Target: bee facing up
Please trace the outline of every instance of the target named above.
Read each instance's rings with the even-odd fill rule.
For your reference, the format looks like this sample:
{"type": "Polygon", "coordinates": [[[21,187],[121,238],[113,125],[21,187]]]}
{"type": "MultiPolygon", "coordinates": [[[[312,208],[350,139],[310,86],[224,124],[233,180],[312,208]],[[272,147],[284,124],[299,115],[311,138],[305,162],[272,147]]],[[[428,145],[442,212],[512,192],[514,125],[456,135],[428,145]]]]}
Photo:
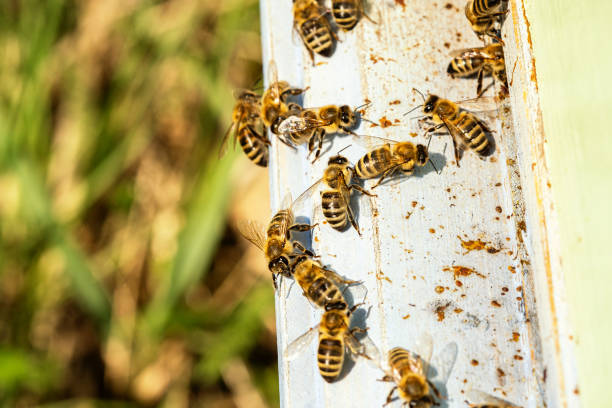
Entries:
{"type": "Polygon", "coordinates": [[[292,275],[302,289],[305,297],[319,307],[328,310],[334,309],[339,310],[349,309],[344,297],[337,285],[342,284],[348,285],[356,283],[358,281],[346,280],[336,273],[326,269],[317,261],[306,255],[302,255],[297,257],[291,266],[292,275]]]}
{"type": "Polygon", "coordinates": [[[332,228],[341,231],[350,223],[361,236],[360,231],[354,217],[350,204],[350,198],[351,190],[354,189],[369,196],[376,196],[356,184],[351,184],[353,171],[347,158],[338,154],[330,158],[322,178],[317,181],[307,190],[307,194],[313,194],[321,183],[325,186],[320,193],[322,210],[324,217],[332,228]]]}
{"type": "Polygon", "coordinates": [[[333,383],[340,375],[345,358],[345,348],[349,350],[352,355],[369,359],[368,350],[368,345],[372,344],[371,348],[376,348],[368,337],[360,342],[353,334],[367,331],[358,327],[350,328],[350,319],[352,312],[360,305],[356,305],[349,309],[331,309],[325,312],[322,316],[320,324],[312,328],[292,342],[285,351],[286,360],[292,360],[298,355],[318,336],[317,361],[319,372],[325,381],[333,383]]]}
{"type": "Polygon", "coordinates": [[[337,26],[344,31],[352,30],[358,22],[362,15],[364,16],[373,23],[376,23],[365,13],[362,0],[332,0],[332,15],[337,26]]]}
{"type": "Polygon", "coordinates": [[[293,26],[300,36],[308,51],[314,66],[314,53],[316,53],[329,58],[333,53],[334,43],[337,39],[325,15],[326,11],[316,0],[294,0],[293,9],[294,21],[293,26]]]}
{"type": "Polygon", "coordinates": [[[490,110],[491,104],[494,106],[494,100],[490,98],[480,98],[473,100],[468,100],[456,103],[433,94],[429,94],[427,98],[419,91],[415,89],[424,100],[422,107],[425,116],[433,122],[434,126],[426,130],[427,133],[432,132],[445,126],[453,140],[455,157],[457,166],[459,167],[460,155],[465,148],[469,148],[481,157],[488,156],[490,144],[487,134],[488,130],[482,122],[472,113],[461,108],[463,107],[469,107],[482,110],[490,110]]]}
{"type": "Polygon", "coordinates": [[[291,240],[291,231],[307,231],[315,227],[317,224],[312,225],[303,223],[301,224],[295,223],[293,209],[297,202],[302,200],[299,198],[290,205],[291,201],[290,194],[284,199],[280,209],[272,218],[265,233],[261,227],[253,222],[247,222],[239,224],[239,230],[244,237],[263,251],[268,264],[268,268],[272,274],[273,281],[275,289],[277,288],[276,279],[278,275],[289,277],[291,276],[290,264],[293,259],[300,254],[306,254],[310,256],[315,256],[312,252],[306,249],[300,242],[291,240]]]}
{"type": "Polygon", "coordinates": [[[315,156],[313,162],[317,160],[321,151],[324,138],[326,134],[341,133],[356,135],[352,129],[357,125],[357,111],[360,107],[353,109],[347,105],[328,105],[318,108],[313,108],[297,109],[291,112],[280,124],[278,128],[279,132],[287,138],[288,142],[294,145],[299,145],[308,142],[310,155],[314,150],[315,156]]]}
{"type": "Polygon", "coordinates": [[[520,407],[500,399],[480,390],[475,389],[471,389],[467,392],[467,396],[470,400],[477,401],[481,401],[478,403],[468,403],[470,408],[520,408],[520,407]]]}
{"type": "Polygon", "coordinates": [[[484,47],[457,50],[452,53],[454,57],[448,65],[447,72],[452,77],[467,77],[478,74],[477,97],[481,96],[483,92],[482,85],[484,75],[492,75],[494,79],[500,82],[503,92],[507,93],[507,82],[503,50],[503,46],[499,43],[493,43],[484,47]]]}
{"type": "Polygon", "coordinates": [[[232,123],[223,137],[219,151],[219,157],[221,157],[226,153],[229,138],[231,134],[235,143],[236,139],[239,141],[240,145],[247,157],[257,165],[267,168],[268,158],[268,148],[269,142],[263,134],[263,124],[260,115],[261,104],[260,103],[260,97],[251,91],[246,90],[239,93],[233,110],[232,117],[232,123]]]}
{"type": "Polygon", "coordinates": [[[473,30],[482,41],[485,35],[491,37],[500,42],[504,43],[496,34],[494,24],[499,18],[505,14],[505,11],[501,11],[503,4],[503,0],[469,0],[465,7],[465,14],[473,30]]]}
{"type": "Polygon", "coordinates": [[[412,174],[416,166],[423,167],[429,160],[428,149],[425,145],[408,142],[402,142],[371,136],[359,136],[359,143],[367,142],[378,146],[364,155],[355,166],[355,174],[362,179],[368,179],[381,176],[379,180],[372,188],[376,188],[385,178],[390,176],[397,171],[400,171],[407,176],[412,174]]]}
{"type": "Polygon", "coordinates": [[[288,96],[296,96],[306,91],[306,89],[296,88],[291,87],[287,81],[278,81],[278,75],[276,65],[272,60],[268,67],[269,85],[261,97],[261,118],[265,126],[271,130],[275,134],[279,134],[278,127],[280,122],[279,118],[285,116],[289,110],[295,111],[300,109],[299,105],[287,102],[288,96]]]}
{"type": "MultiPolygon", "coordinates": [[[[385,406],[393,401],[393,395],[396,390],[405,405],[410,407],[431,408],[435,403],[432,393],[440,400],[441,396],[430,378],[429,362],[433,348],[431,335],[426,335],[420,340],[422,353],[418,355],[400,347],[396,347],[390,350],[387,357],[388,370],[383,369],[386,375],[381,380],[395,384],[388,394],[385,406]]],[[[456,359],[457,351],[457,343],[449,343],[436,358],[437,363],[433,364],[438,374],[437,378],[442,384],[446,382],[456,359]]]]}

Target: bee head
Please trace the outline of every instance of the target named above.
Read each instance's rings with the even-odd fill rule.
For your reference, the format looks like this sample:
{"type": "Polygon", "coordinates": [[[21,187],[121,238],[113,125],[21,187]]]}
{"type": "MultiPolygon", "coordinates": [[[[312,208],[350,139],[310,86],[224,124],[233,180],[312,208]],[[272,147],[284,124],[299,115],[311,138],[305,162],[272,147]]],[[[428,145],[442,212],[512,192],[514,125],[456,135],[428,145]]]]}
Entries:
{"type": "Polygon", "coordinates": [[[424,113],[428,114],[432,112],[433,112],[434,109],[439,97],[435,95],[429,95],[425,102],[424,101],[423,109],[424,113]]]}
{"type": "Polygon", "coordinates": [[[339,165],[344,165],[348,164],[348,159],[343,156],[339,155],[335,155],[337,156],[332,156],[328,161],[328,165],[336,164],[339,165]]]}
{"type": "Polygon", "coordinates": [[[354,111],[347,105],[340,106],[338,114],[340,125],[345,128],[351,128],[355,126],[356,120],[354,111]]]}
{"type": "Polygon", "coordinates": [[[417,147],[417,164],[421,166],[423,166],[427,163],[428,159],[428,152],[426,146],[422,145],[423,144],[418,144],[417,147]]]}
{"type": "Polygon", "coordinates": [[[285,256],[281,256],[276,258],[269,262],[268,269],[274,274],[280,274],[286,276],[290,276],[290,269],[288,260],[285,256]]]}

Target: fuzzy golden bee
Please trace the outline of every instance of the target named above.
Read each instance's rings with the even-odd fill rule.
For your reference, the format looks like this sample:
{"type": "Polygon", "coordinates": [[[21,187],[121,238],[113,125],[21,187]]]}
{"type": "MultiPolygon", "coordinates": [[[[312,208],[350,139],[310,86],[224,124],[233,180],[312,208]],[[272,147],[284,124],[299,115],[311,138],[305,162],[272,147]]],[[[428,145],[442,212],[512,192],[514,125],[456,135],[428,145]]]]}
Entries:
{"type": "MultiPolygon", "coordinates": [[[[433,348],[431,336],[426,335],[420,340],[422,353],[418,355],[400,347],[396,347],[390,350],[387,356],[387,362],[388,370],[384,370],[386,374],[381,381],[391,382],[395,384],[388,394],[385,406],[393,401],[393,395],[396,390],[404,404],[410,407],[429,408],[435,404],[434,395],[440,400],[440,394],[430,378],[429,369],[429,362],[433,348]]],[[[449,343],[440,353],[437,357],[435,368],[438,373],[437,379],[442,383],[446,382],[456,359],[457,351],[457,343],[449,343]]]]}
{"type": "Polygon", "coordinates": [[[497,35],[494,25],[505,13],[502,9],[504,2],[503,0],[469,0],[465,7],[465,14],[473,30],[482,41],[485,35],[491,37],[500,42],[503,42],[497,35]]]}
{"type": "Polygon", "coordinates": [[[219,154],[220,158],[226,153],[230,134],[235,142],[237,139],[240,145],[247,157],[257,165],[267,168],[268,158],[268,148],[269,142],[263,133],[263,125],[260,114],[260,97],[251,91],[245,90],[240,93],[237,97],[237,101],[234,107],[232,115],[232,123],[225,134],[221,143],[219,154]]]}
{"type": "Polygon", "coordinates": [[[475,389],[471,389],[467,391],[466,396],[471,400],[480,402],[476,403],[468,403],[470,408],[521,408],[518,406],[510,403],[485,392],[475,389]]]}
{"type": "Polygon", "coordinates": [[[408,142],[402,142],[371,136],[359,136],[359,143],[368,142],[369,145],[379,145],[371,150],[358,160],[354,168],[356,176],[362,179],[368,179],[376,177],[381,177],[378,181],[371,189],[375,188],[380,184],[388,177],[399,171],[406,175],[411,175],[417,166],[421,167],[426,165],[429,160],[428,149],[425,145],[408,142]]]}
{"type": "Polygon", "coordinates": [[[288,114],[279,125],[278,130],[287,139],[287,143],[298,145],[308,142],[310,155],[314,150],[315,156],[313,162],[317,160],[321,151],[324,138],[326,134],[341,133],[356,135],[353,130],[357,123],[357,111],[360,107],[353,109],[347,105],[329,105],[318,108],[312,108],[296,109],[288,114]]]}
{"type": "Polygon", "coordinates": [[[314,255],[311,251],[307,250],[300,242],[291,240],[291,231],[307,231],[317,226],[304,223],[295,223],[293,208],[300,199],[299,198],[289,206],[291,202],[290,195],[284,199],[280,210],[274,215],[269,223],[266,231],[254,222],[245,222],[238,225],[240,232],[244,237],[263,251],[268,264],[268,268],[272,274],[273,281],[275,289],[277,286],[276,281],[278,274],[289,278],[291,275],[291,263],[294,258],[301,254],[314,255]]]}
{"type": "Polygon", "coordinates": [[[500,82],[503,92],[507,93],[507,82],[503,46],[499,43],[493,43],[484,47],[463,49],[453,52],[454,57],[448,65],[447,72],[452,77],[467,77],[477,75],[478,80],[477,87],[477,97],[481,96],[483,92],[482,84],[484,75],[492,75],[494,79],[500,82]]]}
{"type": "Polygon", "coordinates": [[[317,362],[320,374],[326,382],[333,382],[339,377],[345,360],[345,351],[347,347],[352,355],[369,359],[367,352],[370,339],[360,342],[353,334],[367,331],[358,327],[350,328],[350,319],[352,312],[360,305],[356,305],[350,309],[331,309],[325,312],[322,316],[320,324],[312,328],[292,342],[285,351],[286,360],[292,360],[304,350],[318,335],[317,362]]]}
{"type": "Polygon", "coordinates": [[[294,261],[291,266],[291,272],[293,277],[302,289],[304,296],[317,306],[326,310],[336,309],[341,310],[348,308],[345,298],[337,285],[342,284],[348,285],[356,283],[358,281],[347,280],[343,278],[335,272],[325,269],[319,262],[306,255],[300,255],[294,261]]]}
{"type": "Polygon", "coordinates": [[[363,0],[332,0],[331,7],[332,16],[337,26],[344,31],[352,30],[358,22],[362,15],[373,23],[376,23],[364,12],[363,0]]]}
{"type": "Polygon", "coordinates": [[[292,111],[298,111],[300,108],[298,104],[288,102],[289,96],[296,96],[306,91],[305,89],[291,87],[288,82],[278,80],[277,68],[275,62],[271,61],[268,69],[269,85],[261,97],[261,117],[263,124],[275,134],[279,134],[278,127],[282,118],[286,116],[287,112],[292,111]]]}
{"type": "Polygon", "coordinates": [[[336,39],[335,35],[325,15],[326,11],[316,0],[295,0],[293,6],[294,21],[293,26],[296,31],[300,36],[308,51],[314,66],[314,53],[327,57],[332,55],[336,39]]]}
{"type": "Polygon", "coordinates": [[[433,94],[429,94],[426,99],[423,94],[416,90],[423,99],[422,110],[427,118],[433,122],[434,126],[429,128],[426,132],[432,132],[445,126],[452,137],[456,162],[459,168],[461,154],[465,148],[469,148],[481,157],[487,156],[490,152],[490,143],[486,126],[471,112],[463,109],[460,105],[477,109],[488,109],[493,100],[489,98],[479,98],[475,100],[464,101],[456,103],[433,94]]]}

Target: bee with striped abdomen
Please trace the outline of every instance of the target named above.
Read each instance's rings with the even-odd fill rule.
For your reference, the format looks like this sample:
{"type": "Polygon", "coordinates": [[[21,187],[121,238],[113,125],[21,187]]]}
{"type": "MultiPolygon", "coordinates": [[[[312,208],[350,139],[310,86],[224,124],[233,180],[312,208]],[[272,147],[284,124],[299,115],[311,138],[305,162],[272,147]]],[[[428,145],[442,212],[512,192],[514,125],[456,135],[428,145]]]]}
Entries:
{"type": "Polygon", "coordinates": [[[510,403],[480,390],[472,389],[467,391],[467,395],[468,399],[475,401],[480,401],[477,403],[468,403],[470,408],[521,408],[518,406],[510,403]]]}
{"type": "Polygon", "coordinates": [[[268,149],[269,141],[264,135],[263,123],[261,119],[260,112],[261,106],[260,101],[260,97],[251,91],[246,90],[241,92],[237,97],[237,101],[234,107],[232,115],[232,123],[223,137],[219,151],[219,157],[223,156],[227,150],[228,141],[231,135],[234,141],[238,140],[240,145],[247,157],[257,165],[267,168],[268,158],[268,149]]]}
{"type": "Polygon", "coordinates": [[[275,62],[271,61],[268,68],[268,77],[269,84],[267,88],[264,92],[261,98],[261,118],[265,126],[271,130],[273,134],[279,134],[278,127],[281,120],[279,118],[283,117],[290,111],[296,111],[300,109],[299,105],[295,103],[288,103],[288,96],[296,96],[306,91],[305,89],[291,87],[287,81],[278,81],[278,75],[275,62]]]}
{"type": "Polygon", "coordinates": [[[499,42],[503,42],[497,35],[494,25],[505,13],[502,9],[504,2],[503,0],[469,0],[465,7],[465,14],[473,30],[482,41],[485,35],[491,37],[499,42]]]}
{"type": "MultiPolygon", "coordinates": [[[[429,408],[436,404],[432,392],[440,400],[440,394],[430,378],[430,359],[433,347],[431,335],[426,335],[422,337],[418,355],[400,347],[395,347],[389,351],[386,362],[388,369],[381,367],[386,374],[380,381],[396,383],[387,396],[385,406],[393,401],[393,393],[397,390],[402,402],[410,407],[429,408]]],[[[435,379],[445,384],[456,359],[457,351],[457,343],[449,343],[436,357],[436,362],[431,364],[438,374],[435,379]]]]}
{"type": "Polygon", "coordinates": [[[493,43],[484,47],[463,49],[452,52],[454,57],[449,64],[447,71],[453,78],[458,77],[468,77],[474,75],[478,75],[477,97],[481,96],[483,92],[482,88],[483,76],[491,74],[495,80],[499,81],[502,87],[502,92],[507,93],[507,82],[503,50],[503,46],[499,43],[493,43]]]}
{"type": "Polygon", "coordinates": [[[402,142],[371,136],[359,136],[359,142],[367,142],[372,145],[379,145],[368,152],[360,159],[355,166],[355,172],[356,176],[362,179],[368,179],[376,177],[381,177],[372,189],[376,188],[385,178],[390,176],[397,171],[401,171],[404,175],[412,175],[416,166],[423,167],[429,160],[428,149],[425,145],[408,142],[402,142]]]}
{"type": "Polygon", "coordinates": [[[300,36],[308,51],[314,66],[314,53],[327,57],[331,56],[333,52],[336,37],[325,15],[325,11],[316,0],[295,0],[293,6],[294,21],[293,26],[300,36]]]}
{"type": "Polygon", "coordinates": [[[301,196],[292,203],[290,194],[284,199],[280,209],[272,218],[265,232],[260,226],[253,222],[246,222],[239,224],[239,230],[244,237],[263,251],[270,271],[273,279],[274,287],[277,288],[276,279],[278,275],[290,277],[291,273],[290,265],[293,259],[297,256],[303,254],[311,256],[315,255],[307,249],[299,242],[291,240],[291,231],[307,231],[315,227],[317,224],[312,225],[303,223],[295,223],[293,208],[301,201],[301,196]]]}
{"type": "Polygon", "coordinates": [[[332,15],[337,26],[344,31],[352,30],[358,22],[362,15],[364,16],[373,23],[376,23],[364,12],[363,0],[332,0],[332,15]]]}
{"type": "Polygon", "coordinates": [[[350,329],[350,319],[352,312],[360,305],[356,305],[349,309],[331,309],[325,312],[322,316],[320,324],[312,328],[292,342],[285,351],[286,360],[292,360],[304,350],[318,335],[317,364],[321,375],[326,382],[333,382],[338,378],[341,372],[345,358],[345,348],[349,350],[352,355],[370,359],[368,352],[369,347],[376,348],[368,337],[359,341],[354,334],[360,332],[366,332],[366,329],[356,327],[350,329]]]}
{"type": "Polygon", "coordinates": [[[318,108],[307,108],[296,110],[286,117],[280,124],[278,128],[280,133],[284,135],[288,141],[294,145],[299,145],[308,142],[309,154],[315,151],[315,157],[313,162],[317,160],[321,151],[324,138],[326,134],[340,133],[356,135],[352,129],[357,125],[357,110],[365,105],[353,109],[348,105],[328,105],[318,108]]]}
{"type": "Polygon", "coordinates": [[[343,278],[335,272],[325,269],[319,262],[306,255],[302,255],[297,257],[291,266],[292,275],[302,289],[304,296],[317,306],[326,310],[333,309],[339,310],[348,308],[346,301],[337,284],[343,284],[349,285],[358,281],[347,280],[343,278]]]}
{"type": "Polygon", "coordinates": [[[434,126],[425,131],[429,133],[441,128],[445,126],[453,140],[455,157],[457,166],[459,167],[460,155],[465,148],[469,148],[481,157],[487,156],[490,152],[490,143],[486,126],[471,112],[467,111],[462,107],[470,107],[476,109],[483,110],[488,109],[494,100],[490,98],[480,98],[473,100],[469,100],[458,102],[453,102],[449,100],[441,98],[437,95],[429,94],[427,98],[419,91],[415,89],[424,100],[422,109],[426,117],[432,121],[434,126]]]}

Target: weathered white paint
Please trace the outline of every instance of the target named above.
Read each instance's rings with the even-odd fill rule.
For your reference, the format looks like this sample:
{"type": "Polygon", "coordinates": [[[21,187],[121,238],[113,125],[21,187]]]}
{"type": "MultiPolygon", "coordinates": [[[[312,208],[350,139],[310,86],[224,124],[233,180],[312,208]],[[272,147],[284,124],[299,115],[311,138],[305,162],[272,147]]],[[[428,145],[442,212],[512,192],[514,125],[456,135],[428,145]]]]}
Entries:
{"type": "MultiPolygon", "coordinates": [[[[448,407],[465,406],[463,393],[473,386],[523,406],[542,406],[543,395],[553,403],[556,383],[544,380],[538,319],[532,275],[543,266],[529,258],[533,242],[529,210],[525,219],[517,155],[510,110],[501,109],[499,117],[490,119],[489,126],[495,130],[496,152],[485,162],[466,151],[459,168],[455,167],[450,137],[435,137],[429,148],[437,167],[443,170],[438,176],[428,165],[411,178],[392,181],[374,190],[379,196],[355,199],[362,238],[352,229],[340,233],[323,224],[313,235],[312,246],[324,263],[349,279],[362,280],[367,288],[366,306],[369,335],[384,353],[396,345],[411,349],[424,331],[435,339],[434,350],[456,341],[460,352],[447,385],[448,407]],[[465,252],[457,236],[467,240],[480,239],[501,250],[493,255],[484,251],[465,252]],[[443,269],[452,265],[468,266],[481,274],[457,278],[463,285],[458,287],[452,273],[443,269]],[[527,221],[527,235],[518,228],[520,221],[527,221]],[[445,306],[443,320],[435,310],[445,306]],[[444,288],[444,293],[436,293],[436,285],[444,288]]],[[[261,0],[263,64],[275,59],[280,78],[300,87],[311,86],[304,99],[304,107],[320,106],[329,103],[359,105],[367,98],[373,102],[365,115],[376,122],[383,116],[397,125],[383,129],[364,122],[356,133],[426,143],[420,131],[415,139],[409,134],[418,132],[417,123],[401,116],[420,101],[412,87],[455,100],[474,98],[476,80],[454,80],[445,75],[451,49],[481,45],[463,16],[463,1],[439,2],[408,2],[405,8],[391,1],[373,2],[370,13],[379,25],[363,20],[351,33],[343,34],[332,58],[315,57],[320,64],[313,68],[304,47],[292,32],[291,1],[261,0]]],[[[391,384],[376,381],[383,373],[358,361],[340,382],[329,385],[319,377],[315,359],[315,342],[302,356],[290,362],[283,359],[283,351],[289,343],[318,322],[321,312],[310,306],[297,287],[288,294],[289,285],[284,284],[277,300],[277,321],[281,403],[282,407],[370,407],[383,405],[391,384]]],[[[351,136],[335,136],[328,140],[323,158],[312,166],[306,157],[305,145],[294,151],[273,139],[270,168],[273,213],[287,192],[296,197],[322,175],[328,157],[350,143],[352,147],[343,152],[353,163],[366,152],[351,136]]],[[[319,221],[322,215],[314,213],[319,197],[314,195],[309,212],[300,215],[319,221]]],[[[550,344],[550,328],[546,324],[545,348],[550,344]]],[[[512,102],[516,102],[517,83],[512,84],[512,102]]],[[[515,34],[506,28],[505,42],[515,34]]],[[[511,78],[513,59],[507,59],[511,78]]],[[[356,320],[363,320],[364,315],[357,313],[356,320]]],[[[547,354],[551,365],[556,358],[547,354]]]]}

